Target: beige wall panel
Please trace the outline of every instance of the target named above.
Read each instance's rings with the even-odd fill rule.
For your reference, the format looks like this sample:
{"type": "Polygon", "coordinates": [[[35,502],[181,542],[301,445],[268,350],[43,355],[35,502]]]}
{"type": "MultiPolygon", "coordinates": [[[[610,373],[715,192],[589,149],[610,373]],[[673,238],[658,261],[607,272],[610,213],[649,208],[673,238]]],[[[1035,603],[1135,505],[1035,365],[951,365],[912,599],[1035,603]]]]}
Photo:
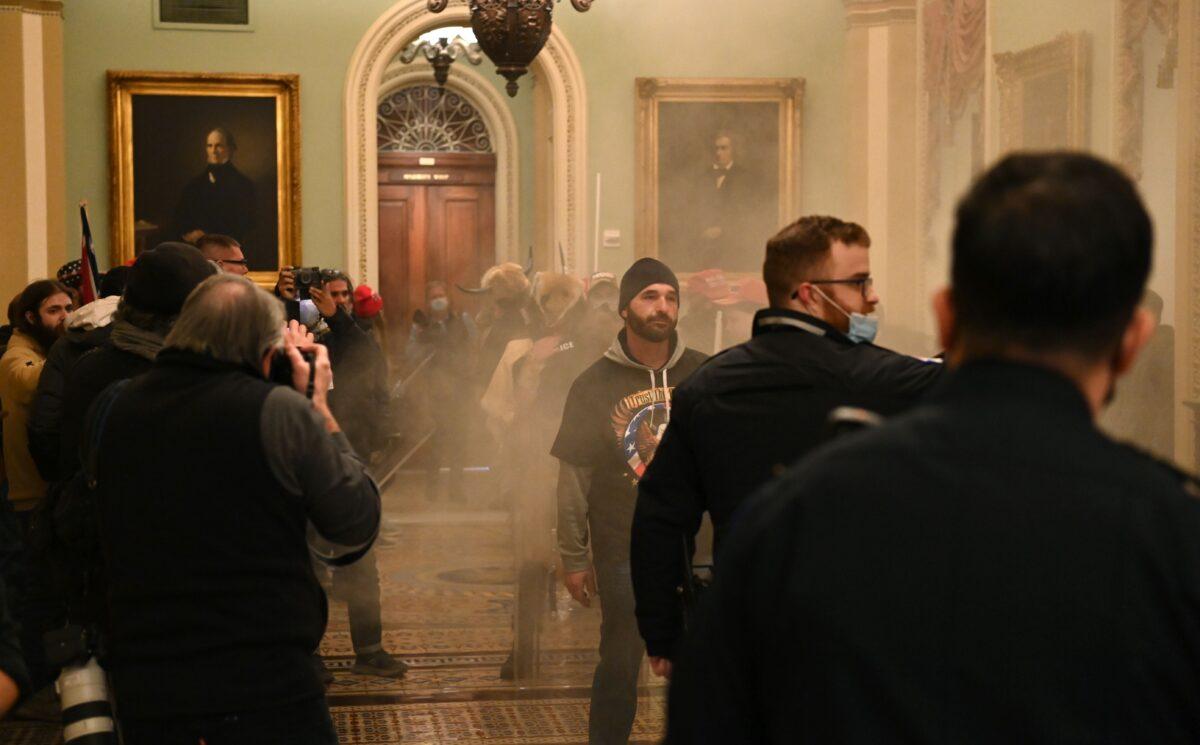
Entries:
{"type": "Polygon", "coordinates": [[[27,226],[24,186],[26,180],[24,146],[25,139],[22,24],[23,13],[0,5],[0,161],[6,165],[0,196],[0,225],[6,226],[0,233],[0,302],[5,308],[10,298],[24,286],[28,270],[25,249],[25,238],[27,226]]]}
{"type": "Polygon", "coordinates": [[[51,274],[71,257],[76,255],[75,249],[67,245],[68,224],[58,218],[66,210],[65,177],[65,138],[63,76],[63,49],[62,16],[47,14],[42,17],[45,122],[46,120],[46,152],[47,184],[45,197],[48,220],[48,251],[46,273],[51,274]]]}

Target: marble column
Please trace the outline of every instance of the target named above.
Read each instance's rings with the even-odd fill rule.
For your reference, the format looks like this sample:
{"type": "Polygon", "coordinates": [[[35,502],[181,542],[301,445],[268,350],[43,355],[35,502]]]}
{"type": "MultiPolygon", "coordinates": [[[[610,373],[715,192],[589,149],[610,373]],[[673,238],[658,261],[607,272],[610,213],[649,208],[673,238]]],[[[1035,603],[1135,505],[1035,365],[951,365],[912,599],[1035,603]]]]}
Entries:
{"type": "Polygon", "coordinates": [[[1200,463],[1200,454],[1196,453],[1200,442],[1196,432],[1200,416],[1200,0],[1180,0],[1179,11],[1178,121],[1176,229],[1176,308],[1175,398],[1176,404],[1175,456],[1180,465],[1194,472],[1200,463]]]}
{"type": "Polygon", "coordinates": [[[847,17],[846,45],[848,206],[846,217],[864,225],[873,238],[872,269],[882,301],[884,316],[881,340],[904,348],[915,343],[925,325],[929,304],[923,285],[920,263],[918,197],[919,112],[917,8],[915,0],[844,0],[847,17]]]}

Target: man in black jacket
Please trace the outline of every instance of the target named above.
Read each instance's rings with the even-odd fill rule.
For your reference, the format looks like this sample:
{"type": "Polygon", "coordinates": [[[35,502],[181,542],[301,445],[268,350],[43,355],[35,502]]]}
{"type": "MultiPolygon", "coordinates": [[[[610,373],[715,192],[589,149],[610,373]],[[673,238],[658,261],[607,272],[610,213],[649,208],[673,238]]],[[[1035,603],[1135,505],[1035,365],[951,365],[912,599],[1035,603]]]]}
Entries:
{"type": "MultiPolygon", "coordinates": [[[[330,364],[337,383],[329,393],[329,406],[359,458],[369,464],[373,453],[383,448],[389,398],[386,386],[386,362],[375,340],[354,321],[352,283],[348,276],[336,270],[322,270],[323,285],[311,287],[312,301],[329,329],[317,339],[329,350],[330,364]]],[[[346,600],[355,660],[351,671],[360,674],[396,678],[406,674],[408,666],[383,649],[381,593],[376,555],[371,551],[349,566],[333,570],[334,594],[346,600]]],[[[326,683],[332,682],[332,676],[322,665],[321,672],[326,683]]]]}
{"type": "Polygon", "coordinates": [[[676,743],[1186,743],[1200,737],[1200,509],[1195,480],[1103,436],[1094,422],[1149,337],[1154,320],[1138,306],[1151,267],[1152,225],[1133,184],[1114,167],[1083,154],[1011,155],[982,177],[959,205],[952,252],[952,287],[934,298],[938,325],[953,373],[928,403],[872,432],[841,440],[802,462],[754,499],[729,537],[709,600],[689,650],[680,660],[671,695],[670,741],[676,743]]]}
{"type": "Polygon", "coordinates": [[[311,657],[326,627],[326,603],[310,564],[309,525],[318,552],[325,557],[361,555],[373,542],[380,520],[379,494],[328,408],[327,395],[332,379],[326,351],[295,325],[285,334],[282,304],[245,278],[222,273],[207,280],[191,294],[150,372],[128,383],[110,387],[91,409],[84,460],[96,485],[109,587],[110,632],[107,658],[126,743],[269,742],[330,745],[338,741],[311,657]],[[289,386],[268,382],[274,360],[283,353],[290,364],[289,386]],[[300,350],[316,355],[310,363],[300,350]]]}
{"type": "Polygon", "coordinates": [[[112,318],[118,306],[131,268],[119,265],[103,275],[99,285],[100,298],[71,312],[64,323],[64,334],[50,349],[40,377],[29,420],[29,449],[42,478],[49,482],[60,479],[59,464],[62,421],[62,406],[65,384],[75,363],[87,352],[103,344],[111,332],[112,318]]]}
{"type": "Polygon", "coordinates": [[[783,468],[825,441],[830,413],[839,406],[861,407],[886,417],[911,407],[942,375],[942,365],[894,353],[872,344],[873,333],[865,332],[879,298],[872,285],[869,260],[870,237],[862,227],[831,217],[804,217],[768,241],[763,272],[771,307],[755,314],[752,339],[717,355],[679,388],[674,397],[672,419],[653,463],[641,480],[632,536],[632,571],[639,625],[656,674],[669,675],[670,661],[683,634],[683,612],[679,590],[685,579],[683,539],[691,546],[705,511],[711,515],[717,552],[742,500],[783,468]]]}

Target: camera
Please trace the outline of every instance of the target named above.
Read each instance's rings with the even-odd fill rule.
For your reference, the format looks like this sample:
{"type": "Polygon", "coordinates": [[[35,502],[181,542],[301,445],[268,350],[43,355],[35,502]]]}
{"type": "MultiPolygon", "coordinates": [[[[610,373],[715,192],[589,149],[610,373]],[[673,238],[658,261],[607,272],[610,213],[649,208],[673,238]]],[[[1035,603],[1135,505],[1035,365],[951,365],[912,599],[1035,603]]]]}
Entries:
{"type": "Polygon", "coordinates": [[[116,745],[118,741],[112,709],[108,696],[106,675],[97,660],[98,640],[94,631],[77,624],[45,634],[46,657],[49,663],[63,668],[55,686],[61,700],[64,743],[78,745],[116,745]]]}
{"type": "Polygon", "coordinates": [[[320,267],[298,267],[293,270],[297,292],[297,297],[302,300],[311,299],[311,295],[310,291],[312,287],[322,287],[324,283],[320,267]]]}
{"type": "MultiPolygon", "coordinates": [[[[272,355],[268,378],[270,382],[290,387],[293,386],[293,372],[292,363],[285,350],[279,349],[272,355]]],[[[313,393],[312,389],[315,375],[316,352],[301,350],[300,354],[310,366],[309,389],[306,394],[311,400],[313,393]]]]}

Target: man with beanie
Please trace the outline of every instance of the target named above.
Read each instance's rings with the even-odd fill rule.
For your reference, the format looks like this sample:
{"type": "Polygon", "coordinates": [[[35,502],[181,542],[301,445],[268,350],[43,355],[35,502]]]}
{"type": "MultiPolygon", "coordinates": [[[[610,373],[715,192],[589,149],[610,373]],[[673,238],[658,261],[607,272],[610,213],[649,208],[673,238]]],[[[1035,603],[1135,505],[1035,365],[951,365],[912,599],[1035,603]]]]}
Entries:
{"type": "Polygon", "coordinates": [[[559,461],[558,495],[558,539],[566,586],[574,598],[586,607],[599,590],[602,616],[600,658],[593,680],[588,738],[591,745],[626,744],[636,715],[638,675],[644,650],[636,626],[629,563],[629,539],[639,478],[654,457],[658,442],[670,418],[672,385],[683,381],[705,360],[703,355],[684,346],[675,332],[679,307],[679,283],[671,269],[654,258],[643,258],[634,263],[621,279],[618,308],[625,325],[603,357],[583,372],[570,388],[552,453],[559,461]]]}

